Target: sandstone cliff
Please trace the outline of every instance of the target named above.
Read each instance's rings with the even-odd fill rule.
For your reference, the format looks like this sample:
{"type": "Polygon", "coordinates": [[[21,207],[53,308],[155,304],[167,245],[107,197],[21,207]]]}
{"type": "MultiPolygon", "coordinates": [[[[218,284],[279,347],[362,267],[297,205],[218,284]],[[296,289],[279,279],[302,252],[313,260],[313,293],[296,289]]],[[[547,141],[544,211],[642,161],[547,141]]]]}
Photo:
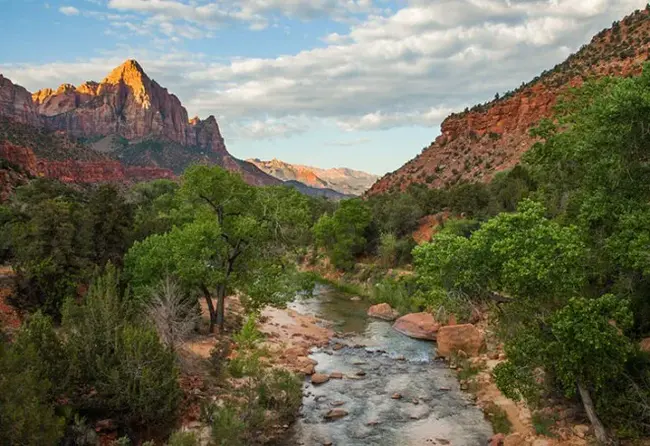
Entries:
{"type": "Polygon", "coordinates": [[[595,36],[592,41],[562,63],[530,82],[496,100],[450,116],[442,123],[440,136],[419,155],[395,171],[384,176],[367,192],[371,195],[389,191],[404,190],[412,183],[426,184],[430,187],[443,187],[453,185],[460,181],[489,181],[495,172],[513,167],[534,142],[528,131],[541,119],[551,117],[558,98],[571,86],[580,85],[585,79],[607,75],[623,76],[640,74],[643,64],[647,59],[650,46],[650,14],[646,10],[638,11],[595,36]]]}
{"type": "Polygon", "coordinates": [[[26,89],[21,86],[13,84],[10,80],[4,77],[0,73],[0,115],[5,116],[17,122],[32,125],[38,127],[42,126],[42,118],[38,113],[32,101],[32,97],[26,89]]]}
{"type": "Polygon", "coordinates": [[[257,159],[248,159],[247,161],[255,165],[265,172],[283,181],[297,181],[314,188],[323,189],[330,189],[344,195],[362,195],[378,178],[378,176],[364,172],[346,168],[323,169],[310,166],[291,164],[275,159],[268,161],[264,161],[257,159]]]}
{"type": "Polygon", "coordinates": [[[17,147],[30,148],[39,159],[47,161],[72,161],[65,167],[52,164],[40,173],[52,177],[59,171],[65,181],[75,177],[76,181],[93,182],[93,178],[104,178],[97,181],[120,181],[138,174],[134,168],[153,168],[143,170],[143,176],[147,178],[157,172],[165,179],[173,173],[179,174],[192,163],[216,164],[241,174],[247,182],[257,185],[271,185],[282,183],[253,165],[234,158],[228,153],[216,119],[212,115],[203,121],[197,118],[190,119],[179,99],[149,77],[135,60],[129,60],[113,70],[102,82],[89,81],[79,86],[64,84],[56,89],[44,89],[32,94],[0,75],[0,114],[9,130],[0,135],[0,141],[5,140],[17,147]],[[32,125],[32,132],[18,132],[28,137],[17,137],[11,127],[18,124],[32,125]],[[87,175],[82,174],[80,165],[73,162],[92,161],[105,164],[104,169],[97,165],[83,164],[92,172],[87,175]],[[102,154],[101,159],[95,159],[89,147],[102,154]],[[59,140],[51,151],[49,143],[59,135],[59,140]],[[115,163],[123,164],[126,170],[120,170],[115,163]],[[74,142],[77,137],[86,144],[74,142]],[[64,172],[69,167],[71,174],[64,172]]]}

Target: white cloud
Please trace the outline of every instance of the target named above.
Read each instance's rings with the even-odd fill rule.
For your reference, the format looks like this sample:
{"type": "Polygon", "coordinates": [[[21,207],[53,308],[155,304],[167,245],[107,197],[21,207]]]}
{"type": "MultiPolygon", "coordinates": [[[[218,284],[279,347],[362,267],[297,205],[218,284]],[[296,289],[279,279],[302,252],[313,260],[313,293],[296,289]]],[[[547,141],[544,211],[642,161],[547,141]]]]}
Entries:
{"type": "Polygon", "coordinates": [[[75,16],[80,14],[80,11],[76,8],[72,6],[64,6],[59,8],[59,12],[60,12],[65,15],[70,16],[75,16]]]}
{"type": "MultiPolygon", "coordinates": [[[[613,21],[645,5],[645,0],[437,0],[411,0],[407,6],[389,15],[373,14],[351,26],[348,33],[325,36],[326,46],[271,58],[234,58],[226,61],[166,48],[165,53],[119,48],[112,54],[84,62],[35,65],[0,65],[0,72],[33,90],[63,83],[103,78],[110,69],[128,57],[136,57],[154,79],[179,96],[191,114],[222,116],[225,138],[261,139],[284,137],[305,131],[321,122],[333,123],[348,131],[370,130],[413,125],[436,127],[449,112],[491,99],[495,93],[512,89],[561,61],[613,21]]],[[[109,0],[118,16],[111,19],[114,27],[127,28],[145,25],[143,29],[175,37],[198,38],[225,20],[245,20],[249,23],[263,23],[269,11],[283,11],[296,17],[306,17],[319,11],[345,11],[349,14],[377,7],[369,1],[355,0],[238,0],[218,2],[182,2],[178,0],[109,0]]]]}

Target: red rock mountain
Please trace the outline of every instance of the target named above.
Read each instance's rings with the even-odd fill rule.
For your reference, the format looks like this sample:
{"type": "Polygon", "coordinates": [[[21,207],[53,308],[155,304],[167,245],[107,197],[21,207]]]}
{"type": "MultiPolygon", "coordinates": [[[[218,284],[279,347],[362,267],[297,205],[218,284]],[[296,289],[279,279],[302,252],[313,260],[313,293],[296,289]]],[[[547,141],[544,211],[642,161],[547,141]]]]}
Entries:
{"type": "Polygon", "coordinates": [[[192,163],[216,164],[241,174],[247,182],[258,186],[282,183],[251,164],[233,157],[228,153],[216,119],[212,115],[203,121],[197,118],[190,120],[179,99],[149,77],[135,60],[129,60],[113,70],[102,82],[87,82],[77,87],[65,83],[55,90],[43,89],[31,95],[22,87],[13,83],[0,75],[0,128],[4,129],[0,143],[3,151],[0,156],[14,163],[19,159],[30,160],[19,166],[36,175],[44,175],[72,182],[133,181],[152,178],[168,178],[180,173],[192,163]],[[36,158],[35,165],[29,156],[22,154],[23,149],[29,149],[36,158]],[[45,147],[44,140],[57,140],[54,146],[45,147]],[[65,163],[54,166],[53,161],[65,163]],[[75,139],[85,142],[80,144],[75,139]]]}
{"type": "Polygon", "coordinates": [[[374,194],[405,189],[412,183],[426,184],[430,187],[443,187],[452,185],[460,181],[489,181],[495,172],[513,167],[535,141],[528,133],[541,119],[551,117],[557,100],[569,87],[579,85],[589,78],[608,75],[621,76],[638,75],[647,59],[650,46],[650,16],[647,10],[638,11],[595,36],[592,41],[562,63],[528,83],[496,100],[450,116],[442,123],[440,136],[419,155],[395,171],[386,175],[373,185],[368,194],[374,194]]]}
{"type": "Polygon", "coordinates": [[[362,195],[378,178],[378,176],[364,172],[346,168],[341,168],[323,169],[315,167],[287,163],[276,159],[268,161],[264,161],[257,159],[247,159],[247,161],[255,165],[265,172],[283,181],[297,181],[317,189],[331,189],[345,195],[362,195]]]}

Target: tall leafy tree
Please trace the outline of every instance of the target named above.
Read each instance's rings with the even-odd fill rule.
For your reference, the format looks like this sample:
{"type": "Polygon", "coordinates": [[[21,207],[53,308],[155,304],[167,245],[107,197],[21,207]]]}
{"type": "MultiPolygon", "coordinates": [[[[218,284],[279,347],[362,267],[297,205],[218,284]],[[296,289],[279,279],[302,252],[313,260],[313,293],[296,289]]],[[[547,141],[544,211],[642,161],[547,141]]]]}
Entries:
{"type": "Polygon", "coordinates": [[[364,251],[367,241],[366,235],[372,220],[372,214],[367,205],[361,200],[353,199],[342,202],[337,210],[332,214],[323,214],[313,227],[314,238],[317,244],[326,250],[332,262],[337,268],[348,269],[353,268],[355,258],[364,251]]]}
{"type": "Polygon", "coordinates": [[[311,217],[308,200],[296,192],[281,188],[255,188],[246,184],[239,176],[217,167],[195,166],[185,172],[179,194],[192,216],[193,222],[178,226],[168,233],[152,236],[133,247],[126,258],[127,270],[137,285],[146,286],[161,278],[160,274],[176,275],[187,291],[204,295],[211,317],[211,330],[216,326],[223,328],[225,320],[225,296],[235,290],[241,293],[245,302],[254,308],[269,303],[281,304],[293,295],[297,284],[293,275],[295,268],[287,255],[289,248],[305,238],[311,217]],[[216,296],[216,307],[212,302],[216,296]]]}

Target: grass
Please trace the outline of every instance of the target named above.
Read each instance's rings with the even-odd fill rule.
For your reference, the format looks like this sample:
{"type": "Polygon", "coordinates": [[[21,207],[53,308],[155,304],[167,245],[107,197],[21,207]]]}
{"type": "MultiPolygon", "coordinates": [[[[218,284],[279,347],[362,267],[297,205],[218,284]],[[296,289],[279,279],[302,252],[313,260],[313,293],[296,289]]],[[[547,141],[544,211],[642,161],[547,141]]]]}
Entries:
{"type": "Polygon", "coordinates": [[[532,416],[531,420],[536,433],[539,435],[543,435],[549,437],[554,436],[553,431],[552,433],[551,429],[555,424],[557,418],[553,415],[549,415],[542,412],[535,412],[532,416]]]}
{"type": "Polygon", "coordinates": [[[488,420],[492,424],[494,432],[497,433],[509,434],[512,430],[512,425],[507,416],[507,413],[500,407],[493,403],[489,403],[489,405],[484,408],[485,415],[488,420]]]}

